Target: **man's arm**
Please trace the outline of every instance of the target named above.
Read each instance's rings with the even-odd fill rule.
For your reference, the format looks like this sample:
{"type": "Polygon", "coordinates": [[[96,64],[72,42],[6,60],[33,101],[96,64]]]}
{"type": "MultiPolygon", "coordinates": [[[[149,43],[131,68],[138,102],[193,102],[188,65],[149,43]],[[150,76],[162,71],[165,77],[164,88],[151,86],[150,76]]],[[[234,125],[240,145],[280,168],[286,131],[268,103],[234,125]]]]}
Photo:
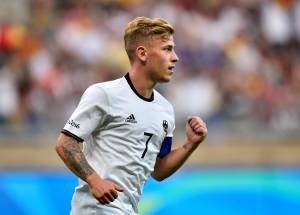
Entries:
{"type": "Polygon", "coordinates": [[[95,198],[99,200],[103,204],[107,204],[115,200],[118,195],[117,191],[122,192],[123,190],[122,188],[110,181],[102,179],[89,164],[86,159],[80,147],[79,142],[72,137],[61,133],[56,143],[56,150],[58,154],[64,162],[69,169],[80,178],[88,183],[91,189],[91,191],[95,198]]]}
{"type": "Polygon", "coordinates": [[[71,171],[83,180],[86,181],[88,177],[89,176],[94,172],[93,168],[89,165],[80,147],[79,142],[78,142],[73,138],[69,136],[62,133],[59,135],[56,145],[56,151],[60,157],[71,171]]]}
{"type": "Polygon", "coordinates": [[[169,154],[162,158],[157,158],[153,173],[151,174],[154,179],[161,181],[168,177],[178,170],[184,163],[192,153],[198,146],[207,136],[207,128],[205,122],[203,122],[201,118],[197,117],[188,117],[186,124],[186,139],[183,145],[171,151],[169,154]]]}

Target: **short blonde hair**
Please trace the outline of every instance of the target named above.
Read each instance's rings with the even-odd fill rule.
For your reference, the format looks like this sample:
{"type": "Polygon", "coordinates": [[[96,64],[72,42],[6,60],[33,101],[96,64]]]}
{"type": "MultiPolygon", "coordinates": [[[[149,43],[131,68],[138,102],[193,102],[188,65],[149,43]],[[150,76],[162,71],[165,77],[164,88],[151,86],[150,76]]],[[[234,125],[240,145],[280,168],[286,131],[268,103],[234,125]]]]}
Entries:
{"type": "Polygon", "coordinates": [[[129,58],[131,62],[134,60],[134,53],[138,43],[139,42],[146,40],[156,35],[169,36],[173,34],[174,34],[174,29],[172,25],[170,23],[163,19],[159,18],[153,18],[153,19],[145,17],[141,16],[143,17],[138,17],[133,20],[127,24],[124,35],[125,49],[129,58]]]}

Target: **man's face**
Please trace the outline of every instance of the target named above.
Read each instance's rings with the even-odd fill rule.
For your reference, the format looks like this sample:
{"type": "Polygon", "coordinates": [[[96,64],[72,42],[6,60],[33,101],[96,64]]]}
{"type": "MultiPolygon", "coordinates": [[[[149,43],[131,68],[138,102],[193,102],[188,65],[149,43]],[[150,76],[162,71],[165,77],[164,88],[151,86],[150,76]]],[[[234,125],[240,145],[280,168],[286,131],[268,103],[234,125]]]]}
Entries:
{"type": "Polygon", "coordinates": [[[174,50],[174,46],[175,46],[172,35],[167,37],[162,37],[160,34],[159,36],[155,36],[149,40],[147,47],[147,56],[146,65],[149,76],[153,81],[158,82],[166,82],[170,81],[173,71],[175,64],[178,60],[178,58],[174,50]]]}

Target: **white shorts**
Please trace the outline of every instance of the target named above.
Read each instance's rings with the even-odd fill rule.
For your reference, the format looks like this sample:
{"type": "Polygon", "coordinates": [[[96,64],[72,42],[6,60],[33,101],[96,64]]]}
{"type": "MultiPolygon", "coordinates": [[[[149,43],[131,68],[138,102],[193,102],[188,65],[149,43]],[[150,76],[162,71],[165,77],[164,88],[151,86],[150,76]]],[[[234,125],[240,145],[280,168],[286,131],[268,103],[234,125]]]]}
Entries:
{"type": "MultiPolygon", "coordinates": [[[[118,197],[115,201],[109,204],[105,205],[101,204],[91,193],[88,185],[84,184],[77,187],[76,187],[72,200],[71,207],[71,211],[70,215],[139,215],[134,212],[135,211],[129,210],[125,210],[120,199],[120,194],[118,197]]],[[[128,208],[128,205],[126,205],[126,208],[128,208]]]]}

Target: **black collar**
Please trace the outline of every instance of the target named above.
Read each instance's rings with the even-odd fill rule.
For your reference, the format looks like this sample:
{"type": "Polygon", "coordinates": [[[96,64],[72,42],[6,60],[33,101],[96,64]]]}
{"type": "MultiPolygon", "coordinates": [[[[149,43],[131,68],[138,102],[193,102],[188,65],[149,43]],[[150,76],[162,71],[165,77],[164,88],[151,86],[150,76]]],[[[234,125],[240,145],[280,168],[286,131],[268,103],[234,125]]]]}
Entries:
{"type": "Polygon", "coordinates": [[[128,83],[131,88],[136,95],[143,100],[148,102],[152,102],[154,99],[154,95],[153,91],[150,98],[147,98],[139,94],[135,88],[130,78],[129,73],[128,73],[124,76],[128,83]]]}

